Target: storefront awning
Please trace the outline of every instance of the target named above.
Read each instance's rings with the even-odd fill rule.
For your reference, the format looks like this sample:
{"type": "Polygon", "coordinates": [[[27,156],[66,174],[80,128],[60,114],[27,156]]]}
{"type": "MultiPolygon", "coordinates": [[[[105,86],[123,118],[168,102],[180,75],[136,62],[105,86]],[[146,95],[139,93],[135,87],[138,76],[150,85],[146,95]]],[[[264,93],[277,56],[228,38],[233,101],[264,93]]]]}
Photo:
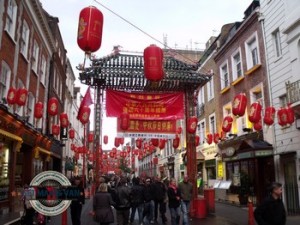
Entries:
{"type": "Polygon", "coordinates": [[[11,139],[15,140],[19,142],[23,142],[23,139],[20,137],[4,130],[2,129],[0,129],[0,134],[1,134],[11,139]]]}
{"type": "Polygon", "coordinates": [[[205,158],[205,157],[201,151],[197,151],[196,155],[196,159],[199,160],[204,160],[205,158]]]}

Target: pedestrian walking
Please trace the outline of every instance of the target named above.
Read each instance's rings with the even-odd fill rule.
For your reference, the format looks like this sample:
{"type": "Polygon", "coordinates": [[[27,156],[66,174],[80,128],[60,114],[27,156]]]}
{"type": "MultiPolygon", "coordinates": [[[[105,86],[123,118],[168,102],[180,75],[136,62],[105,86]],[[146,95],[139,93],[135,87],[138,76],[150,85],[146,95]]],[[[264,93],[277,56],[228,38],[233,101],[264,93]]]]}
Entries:
{"type": "Polygon", "coordinates": [[[175,178],[171,178],[167,193],[168,193],[169,206],[171,217],[171,225],[179,225],[181,211],[180,209],[180,205],[181,195],[179,190],[176,185],[176,181],[175,178]]]}
{"type": "Polygon", "coordinates": [[[132,179],[132,184],[133,186],[131,188],[133,194],[132,196],[130,222],[132,224],[134,220],[136,211],[138,212],[138,224],[141,225],[143,224],[143,215],[145,198],[144,197],[144,186],[140,184],[140,178],[138,177],[132,179]]]}
{"type": "Polygon", "coordinates": [[[258,225],[285,225],[286,223],[286,213],[284,205],[281,198],[282,192],[282,184],[277,182],[273,182],[270,187],[269,190],[269,194],[263,201],[260,205],[258,205],[254,212],[254,216],[256,221],[258,225]]]}
{"type": "Polygon", "coordinates": [[[146,218],[150,224],[154,224],[154,196],[153,187],[151,184],[151,180],[150,178],[146,178],[145,182],[144,195],[145,199],[144,208],[143,218],[147,217],[146,218]]]}
{"type": "Polygon", "coordinates": [[[167,223],[166,212],[166,203],[165,201],[167,193],[167,186],[162,182],[160,177],[156,177],[154,183],[153,182],[154,200],[154,221],[157,222],[158,217],[158,213],[159,211],[160,215],[163,225],[167,223]]]}
{"type": "Polygon", "coordinates": [[[72,200],[70,207],[71,211],[71,216],[72,224],[75,225],[81,225],[81,217],[82,207],[85,202],[85,197],[83,185],[84,185],[80,177],[76,176],[73,181],[72,184],[76,187],[77,187],[80,192],[80,195],[75,198],[76,199],[72,200]]]}
{"type": "Polygon", "coordinates": [[[34,189],[30,187],[26,184],[25,183],[24,188],[22,198],[24,209],[24,215],[22,219],[22,224],[27,225],[32,225],[33,223],[34,218],[35,214],[35,210],[34,209],[31,205],[29,200],[31,200],[33,196],[32,193],[34,193],[34,189]]]}
{"type": "Polygon", "coordinates": [[[187,175],[185,175],[182,182],[179,183],[178,188],[181,195],[181,209],[183,217],[183,225],[189,225],[189,215],[190,203],[192,199],[193,187],[192,183],[188,181],[190,180],[189,179],[187,175]]]}
{"type": "Polygon", "coordinates": [[[112,209],[112,206],[115,206],[115,202],[114,202],[110,193],[108,193],[108,185],[105,183],[101,183],[96,193],[93,198],[93,212],[92,214],[94,218],[94,221],[102,225],[109,225],[109,224],[114,222],[114,217],[112,209]]]}

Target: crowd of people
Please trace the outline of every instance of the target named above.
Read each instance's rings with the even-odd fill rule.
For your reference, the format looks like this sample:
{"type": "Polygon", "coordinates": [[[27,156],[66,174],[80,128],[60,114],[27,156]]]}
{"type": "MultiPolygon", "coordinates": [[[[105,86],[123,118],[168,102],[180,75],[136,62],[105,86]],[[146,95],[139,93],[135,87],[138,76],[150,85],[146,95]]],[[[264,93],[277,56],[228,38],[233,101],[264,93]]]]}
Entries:
{"type": "Polygon", "coordinates": [[[104,176],[99,179],[97,191],[93,197],[93,210],[92,214],[95,220],[98,224],[105,225],[115,222],[119,225],[126,225],[135,223],[136,212],[137,216],[138,225],[149,224],[167,224],[167,218],[166,213],[170,213],[171,225],[179,225],[180,218],[182,217],[182,225],[188,225],[190,220],[189,215],[190,202],[192,198],[193,186],[189,181],[187,175],[178,185],[174,178],[168,179],[166,177],[162,179],[158,176],[154,177],[134,177],[130,179],[126,177],[117,177],[119,176],[107,177],[104,176]],[[116,211],[116,222],[114,219],[112,208],[113,206],[116,211]],[[166,211],[168,207],[170,211],[166,211]]]}

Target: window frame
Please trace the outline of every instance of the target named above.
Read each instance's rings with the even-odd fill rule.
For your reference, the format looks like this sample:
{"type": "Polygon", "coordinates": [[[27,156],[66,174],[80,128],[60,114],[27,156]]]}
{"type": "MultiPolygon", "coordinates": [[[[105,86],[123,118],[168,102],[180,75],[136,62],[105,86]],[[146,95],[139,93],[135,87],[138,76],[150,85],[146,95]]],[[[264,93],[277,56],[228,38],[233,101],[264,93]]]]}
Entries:
{"type": "Polygon", "coordinates": [[[27,22],[25,21],[27,20],[23,20],[22,31],[20,41],[20,50],[21,54],[26,58],[24,59],[28,59],[28,55],[29,41],[30,30],[27,22]]]}
{"type": "Polygon", "coordinates": [[[282,55],[282,49],[281,42],[280,31],[278,27],[276,30],[272,32],[272,36],[274,48],[274,53],[276,58],[280,58],[282,55]]]}
{"type": "Polygon", "coordinates": [[[232,71],[232,75],[233,81],[237,80],[239,78],[244,76],[243,71],[243,66],[241,50],[239,47],[232,55],[231,58],[232,71]],[[235,56],[236,56],[239,55],[239,59],[240,59],[238,63],[236,63],[235,56]],[[241,65],[240,66],[240,70],[237,69],[237,64],[241,65]],[[241,71],[241,74],[239,75],[238,76],[238,71],[241,71]]]}
{"type": "Polygon", "coordinates": [[[7,99],[7,94],[9,87],[11,76],[11,70],[9,66],[6,62],[2,61],[1,66],[0,83],[0,100],[2,101],[3,98],[7,99]]]}
{"type": "Polygon", "coordinates": [[[37,75],[38,71],[39,55],[39,51],[40,49],[37,41],[35,39],[34,41],[32,53],[32,69],[37,75]]]}
{"type": "Polygon", "coordinates": [[[230,80],[229,71],[228,60],[225,61],[221,64],[219,68],[220,70],[220,74],[221,76],[220,75],[221,85],[221,90],[223,90],[225,88],[230,86],[230,80]],[[226,84],[226,80],[224,76],[226,75],[227,73],[227,87],[226,84]],[[222,69],[226,66],[227,71],[224,73],[225,70],[222,69]]]}
{"type": "Polygon", "coordinates": [[[6,17],[5,29],[9,35],[10,35],[13,40],[15,40],[16,25],[17,21],[17,13],[18,7],[15,0],[9,0],[8,3],[6,17]]]}
{"type": "Polygon", "coordinates": [[[260,64],[261,62],[260,56],[259,45],[258,39],[257,32],[254,32],[245,42],[246,61],[247,66],[247,70],[248,70],[255,66],[260,64]],[[256,57],[254,59],[254,53],[256,57]]]}

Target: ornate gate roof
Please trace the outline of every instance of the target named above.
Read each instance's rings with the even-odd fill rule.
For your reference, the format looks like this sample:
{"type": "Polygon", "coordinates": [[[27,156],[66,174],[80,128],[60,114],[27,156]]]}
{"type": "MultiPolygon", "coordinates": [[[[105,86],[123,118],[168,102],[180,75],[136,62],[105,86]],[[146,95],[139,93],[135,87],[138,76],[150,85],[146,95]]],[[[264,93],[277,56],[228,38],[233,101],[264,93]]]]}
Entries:
{"type": "Polygon", "coordinates": [[[102,89],[110,88],[111,89],[127,91],[138,91],[149,92],[154,91],[158,92],[163,91],[163,92],[168,91],[168,92],[177,91],[194,90],[203,85],[210,80],[211,76],[199,73],[198,70],[198,66],[185,63],[170,56],[164,56],[164,68],[165,74],[164,79],[158,82],[151,82],[144,77],[144,68],[143,55],[136,55],[128,54],[114,53],[110,55],[99,59],[93,59],[91,62],[91,67],[85,68],[80,72],[80,79],[83,84],[100,87],[102,89]]]}

